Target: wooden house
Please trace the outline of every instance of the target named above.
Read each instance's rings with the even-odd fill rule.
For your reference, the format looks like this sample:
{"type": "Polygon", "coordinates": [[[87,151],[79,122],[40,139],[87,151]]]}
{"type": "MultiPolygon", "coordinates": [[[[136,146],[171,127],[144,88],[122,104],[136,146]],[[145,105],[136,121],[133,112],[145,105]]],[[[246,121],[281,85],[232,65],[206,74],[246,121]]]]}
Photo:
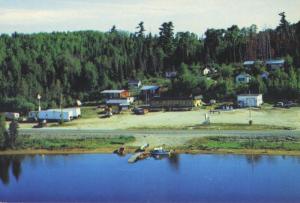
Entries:
{"type": "Polygon", "coordinates": [[[148,85],[146,86],[142,86],[140,94],[140,98],[146,101],[146,102],[150,100],[154,97],[156,97],[160,95],[160,87],[158,86],[152,85],[148,85]]]}
{"type": "Polygon", "coordinates": [[[190,110],[194,107],[202,105],[201,104],[201,99],[197,98],[187,97],[155,97],[150,100],[150,109],[153,110],[163,110],[161,109],[168,110],[190,110]]]}
{"type": "Polygon", "coordinates": [[[101,92],[101,96],[102,95],[104,99],[119,99],[126,98],[130,97],[130,94],[128,90],[105,90],[101,92]]]}

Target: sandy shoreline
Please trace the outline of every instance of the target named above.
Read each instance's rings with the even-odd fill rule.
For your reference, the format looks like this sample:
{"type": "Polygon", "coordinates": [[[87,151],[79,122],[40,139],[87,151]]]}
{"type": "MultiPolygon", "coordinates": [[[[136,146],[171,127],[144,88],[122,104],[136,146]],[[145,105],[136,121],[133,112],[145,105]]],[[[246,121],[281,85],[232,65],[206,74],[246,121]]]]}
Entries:
{"type": "MultiPolygon", "coordinates": [[[[300,151],[275,150],[253,149],[227,149],[205,150],[193,150],[183,149],[185,150],[173,148],[174,152],[180,154],[219,154],[246,155],[277,155],[296,156],[300,156],[300,151]]],[[[93,150],[85,149],[72,149],[54,150],[36,149],[32,149],[12,150],[0,151],[0,156],[3,155],[49,155],[54,154],[52,155],[67,154],[111,154],[117,149],[115,148],[99,148],[97,149],[91,149],[93,150]]],[[[125,152],[130,154],[134,153],[136,148],[127,148],[125,152]]]]}

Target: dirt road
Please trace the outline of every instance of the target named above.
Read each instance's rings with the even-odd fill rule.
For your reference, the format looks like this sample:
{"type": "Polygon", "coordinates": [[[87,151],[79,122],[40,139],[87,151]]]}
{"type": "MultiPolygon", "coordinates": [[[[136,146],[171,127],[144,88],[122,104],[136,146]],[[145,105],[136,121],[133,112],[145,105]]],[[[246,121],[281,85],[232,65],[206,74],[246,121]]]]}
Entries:
{"type": "Polygon", "coordinates": [[[136,136],[136,141],[132,145],[136,146],[148,143],[152,146],[157,146],[161,145],[174,146],[181,145],[192,138],[204,136],[213,136],[217,135],[222,136],[300,136],[300,130],[281,130],[259,131],[225,130],[160,130],[113,130],[91,129],[72,129],[50,128],[43,129],[20,129],[20,135],[30,135],[37,138],[57,138],[55,137],[64,138],[83,138],[96,137],[119,136],[136,136]]]}

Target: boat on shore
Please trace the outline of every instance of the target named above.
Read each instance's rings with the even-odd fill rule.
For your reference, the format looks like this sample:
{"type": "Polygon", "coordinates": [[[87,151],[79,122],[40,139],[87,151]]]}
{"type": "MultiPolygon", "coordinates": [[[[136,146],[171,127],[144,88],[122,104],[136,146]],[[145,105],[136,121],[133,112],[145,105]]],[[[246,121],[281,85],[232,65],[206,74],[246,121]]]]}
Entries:
{"type": "Polygon", "coordinates": [[[150,154],[153,156],[170,156],[171,152],[167,150],[165,150],[161,147],[157,147],[159,148],[154,148],[154,149],[150,151],[150,154]]]}

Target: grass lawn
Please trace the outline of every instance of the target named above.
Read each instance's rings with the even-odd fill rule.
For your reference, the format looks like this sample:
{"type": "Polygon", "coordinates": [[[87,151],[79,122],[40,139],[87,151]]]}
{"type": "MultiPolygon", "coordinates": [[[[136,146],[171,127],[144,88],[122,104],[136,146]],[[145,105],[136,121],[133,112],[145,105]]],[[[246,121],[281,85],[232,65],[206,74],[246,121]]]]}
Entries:
{"type": "Polygon", "coordinates": [[[188,141],[181,149],[198,150],[205,150],[228,149],[252,149],[257,150],[261,149],[270,150],[297,151],[300,151],[300,138],[291,136],[279,137],[275,136],[243,137],[234,136],[230,137],[230,136],[226,137],[220,136],[207,136],[209,137],[195,138],[188,141]]]}
{"type": "Polygon", "coordinates": [[[192,129],[198,129],[215,130],[294,130],[295,128],[283,126],[270,125],[258,124],[248,125],[250,124],[232,123],[211,123],[213,124],[205,125],[206,124],[200,125],[191,126],[192,129]]]}
{"type": "Polygon", "coordinates": [[[81,138],[83,137],[75,138],[33,138],[30,136],[26,136],[20,140],[19,143],[19,148],[24,149],[43,149],[52,150],[75,149],[88,149],[107,148],[114,147],[116,148],[122,145],[130,143],[135,141],[135,137],[131,136],[108,137],[90,138],[92,137],[86,138],[81,138]]]}

